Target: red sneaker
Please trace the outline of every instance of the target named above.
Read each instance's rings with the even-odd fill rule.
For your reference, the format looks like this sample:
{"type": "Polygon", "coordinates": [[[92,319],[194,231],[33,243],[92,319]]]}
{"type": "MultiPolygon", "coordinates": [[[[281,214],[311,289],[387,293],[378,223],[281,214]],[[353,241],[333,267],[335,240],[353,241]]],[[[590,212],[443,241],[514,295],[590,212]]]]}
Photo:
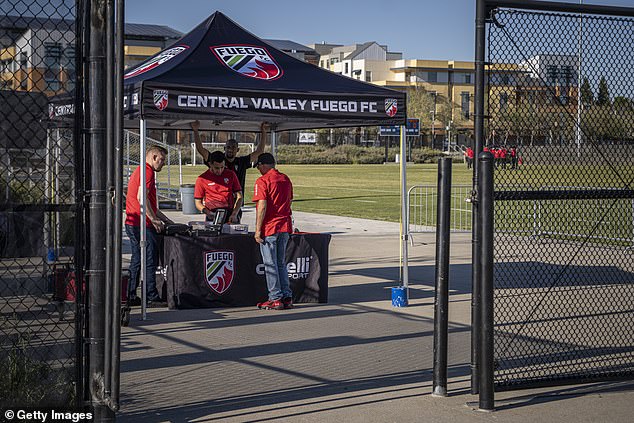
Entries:
{"type": "Polygon", "coordinates": [[[259,309],[274,310],[280,310],[284,309],[284,304],[279,300],[269,300],[262,303],[258,303],[257,305],[259,309]]]}
{"type": "Polygon", "coordinates": [[[286,297],[282,299],[282,304],[283,302],[284,309],[292,309],[293,307],[293,302],[291,297],[286,297]]]}

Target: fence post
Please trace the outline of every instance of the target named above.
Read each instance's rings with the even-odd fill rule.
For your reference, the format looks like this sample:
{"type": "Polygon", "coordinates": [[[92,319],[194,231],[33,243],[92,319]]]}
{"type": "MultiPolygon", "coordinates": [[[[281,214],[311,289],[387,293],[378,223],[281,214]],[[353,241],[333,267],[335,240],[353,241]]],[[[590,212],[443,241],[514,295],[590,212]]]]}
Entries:
{"type": "Polygon", "coordinates": [[[447,367],[448,345],[448,300],[450,236],[451,184],[452,158],[446,157],[438,160],[438,185],[436,247],[436,262],[435,266],[436,278],[434,313],[434,344],[433,391],[432,396],[447,396],[447,367]]]}
{"type": "MultiPolygon", "coordinates": [[[[485,113],[484,106],[485,62],[485,28],[486,6],[485,0],[477,0],[476,7],[475,44],[475,72],[474,99],[474,129],[475,149],[472,186],[473,185],[472,200],[477,196],[479,169],[478,171],[479,153],[483,151],[484,135],[484,121],[485,113]]],[[[479,387],[479,306],[479,281],[481,268],[479,255],[480,243],[480,231],[479,224],[480,206],[477,201],[472,201],[472,286],[471,311],[471,394],[477,394],[479,387]]]]}
{"type": "Polygon", "coordinates": [[[481,269],[480,282],[480,318],[479,339],[480,343],[479,376],[479,410],[490,411],[494,410],[494,348],[493,325],[493,270],[494,202],[493,180],[494,164],[494,159],[492,154],[488,152],[482,152],[479,156],[479,188],[478,186],[480,212],[479,221],[481,239],[480,260],[481,269]]]}

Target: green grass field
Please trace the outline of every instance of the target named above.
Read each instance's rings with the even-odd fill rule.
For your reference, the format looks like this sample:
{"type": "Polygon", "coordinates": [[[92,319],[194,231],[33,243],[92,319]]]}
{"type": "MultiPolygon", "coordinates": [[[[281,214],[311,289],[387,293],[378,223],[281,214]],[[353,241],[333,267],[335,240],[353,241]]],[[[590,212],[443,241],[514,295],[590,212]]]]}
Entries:
{"type": "MultiPolygon", "coordinates": [[[[400,170],[397,164],[379,165],[280,165],[279,170],[287,174],[293,182],[295,195],[293,210],[398,222],[400,217],[400,170]]],[[[516,233],[532,234],[538,225],[537,232],[588,234],[594,226],[592,222],[598,222],[603,214],[598,210],[606,210],[606,217],[600,223],[599,235],[611,238],[621,238],[631,236],[633,230],[631,201],[621,199],[615,207],[610,207],[606,200],[585,200],[569,202],[556,202],[504,201],[496,203],[496,222],[516,233]],[[534,215],[539,208],[540,220],[536,223],[534,215]],[[502,222],[502,216],[509,221],[502,222]]],[[[608,187],[621,187],[634,179],[634,167],[618,167],[615,171],[606,167],[568,166],[536,166],[524,166],[519,171],[504,170],[496,171],[496,188],[501,189],[502,184],[536,189],[542,186],[608,187]]],[[[407,167],[407,186],[420,185],[437,186],[437,166],[433,164],[414,164],[407,167]]],[[[471,185],[472,172],[462,163],[453,163],[453,185],[471,185]]],[[[194,183],[197,176],[206,169],[202,166],[183,166],[183,183],[194,183]]],[[[251,201],[254,181],[259,174],[255,168],[247,171],[246,194],[246,204],[251,201]]],[[[452,208],[469,208],[462,199],[454,199],[452,208]]],[[[176,167],[171,167],[172,180],[178,180],[176,167]]],[[[167,173],[165,169],[159,174],[159,180],[166,181],[167,173]]],[[[470,228],[468,220],[463,229],[470,228]]],[[[435,197],[431,203],[435,207],[435,197]]],[[[425,224],[433,225],[432,221],[425,224]]]]}
{"type": "MultiPolygon", "coordinates": [[[[400,214],[400,170],[398,164],[387,164],[385,165],[279,165],[278,169],[290,177],[294,186],[294,195],[293,210],[398,222],[400,214]]],[[[436,185],[437,166],[432,164],[422,164],[418,165],[409,165],[407,171],[407,186],[418,185],[436,185]]],[[[455,163],[453,179],[454,184],[470,184],[472,176],[464,165],[455,163]]],[[[197,176],[206,169],[202,166],[183,166],[183,183],[194,183],[197,176]]],[[[245,195],[247,204],[251,201],[254,182],[259,175],[256,169],[250,169],[247,173],[245,195]]],[[[159,181],[166,180],[166,169],[159,174],[159,181]]],[[[172,179],[179,171],[172,167],[172,179]]]]}

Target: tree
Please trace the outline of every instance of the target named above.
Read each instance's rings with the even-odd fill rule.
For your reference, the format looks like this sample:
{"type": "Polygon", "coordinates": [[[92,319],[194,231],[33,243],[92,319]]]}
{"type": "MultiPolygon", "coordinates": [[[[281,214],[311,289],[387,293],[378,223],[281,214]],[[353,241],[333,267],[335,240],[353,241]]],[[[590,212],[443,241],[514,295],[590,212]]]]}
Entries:
{"type": "Polygon", "coordinates": [[[428,92],[424,87],[416,87],[407,90],[407,107],[408,117],[420,119],[420,123],[421,129],[426,129],[431,128],[432,112],[434,108],[434,98],[433,93],[428,92]]]}
{"type": "Polygon", "coordinates": [[[581,89],[581,101],[583,105],[588,106],[593,104],[594,102],[594,95],[587,77],[584,77],[583,84],[582,82],[581,89]]]}
{"type": "Polygon", "coordinates": [[[607,82],[603,76],[602,75],[598,88],[597,100],[596,104],[600,106],[610,105],[610,100],[608,86],[607,82]]]}

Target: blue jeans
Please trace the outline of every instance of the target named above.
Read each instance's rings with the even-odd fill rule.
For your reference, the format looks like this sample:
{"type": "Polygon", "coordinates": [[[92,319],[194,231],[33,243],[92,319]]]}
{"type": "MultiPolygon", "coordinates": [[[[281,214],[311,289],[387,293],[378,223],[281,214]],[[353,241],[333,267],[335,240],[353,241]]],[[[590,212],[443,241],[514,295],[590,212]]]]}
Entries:
{"type": "Polygon", "coordinates": [[[281,232],[273,235],[264,237],[264,242],[259,245],[265,268],[265,274],[270,301],[278,300],[283,298],[292,297],[292,293],[290,289],[285,257],[286,248],[290,235],[289,233],[281,232]]]}
{"type": "MultiPolygon", "coordinates": [[[[146,297],[147,301],[160,301],[160,296],[156,287],[156,271],[158,260],[158,253],[157,234],[153,227],[146,230],[146,282],[147,292],[146,297]]],[[[130,275],[130,279],[128,285],[128,299],[137,296],[136,291],[140,273],[141,261],[140,236],[140,228],[135,226],[125,225],[126,231],[131,244],[131,260],[129,269],[130,275]]]]}

